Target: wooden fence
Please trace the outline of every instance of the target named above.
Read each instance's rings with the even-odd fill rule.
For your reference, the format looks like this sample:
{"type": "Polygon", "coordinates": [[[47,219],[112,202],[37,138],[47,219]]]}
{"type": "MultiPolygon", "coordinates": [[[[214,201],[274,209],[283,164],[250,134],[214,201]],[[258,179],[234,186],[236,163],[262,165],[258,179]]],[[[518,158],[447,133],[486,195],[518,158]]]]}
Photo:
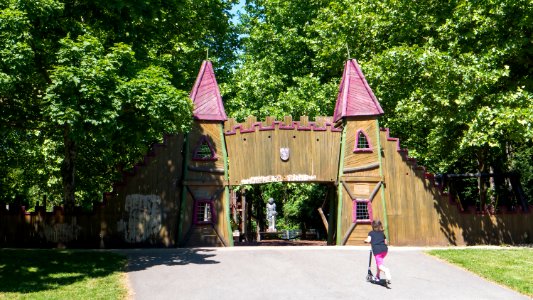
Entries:
{"type": "Polygon", "coordinates": [[[458,204],[436,185],[433,175],[427,173],[424,167],[417,165],[416,160],[409,157],[407,149],[401,149],[398,139],[390,137],[387,129],[381,129],[381,138],[383,145],[383,162],[386,198],[386,206],[391,244],[398,245],[442,246],[451,245],[502,244],[521,244],[533,242],[533,221],[532,214],[520,211],[511,213],[500,213],[496,214],[480,213],[467,209],[463,212],[458,204]]]}

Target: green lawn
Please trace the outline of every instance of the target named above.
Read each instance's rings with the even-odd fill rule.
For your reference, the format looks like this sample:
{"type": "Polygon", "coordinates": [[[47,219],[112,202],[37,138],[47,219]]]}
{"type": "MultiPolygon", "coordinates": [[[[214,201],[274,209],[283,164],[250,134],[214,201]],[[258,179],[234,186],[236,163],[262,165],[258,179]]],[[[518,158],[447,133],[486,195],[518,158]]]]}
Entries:
{"type": "Polygon", "coordinates": [[[467,249],[433,250],[427,252],[435,256],[462,267],[482,277],[508,287],[526,295],[533,296],[533,249],[529,248],[515,248],[513,249],[467,249]]]}
{"type": "Polygon", "coordinates": [[[128,291],[125,286],[124,273],[126,262],[126,258],[117,254],[107,252],[93,251],[51,250],[34,250],[0,249],[0,299],[125,299],[128,291]]]}

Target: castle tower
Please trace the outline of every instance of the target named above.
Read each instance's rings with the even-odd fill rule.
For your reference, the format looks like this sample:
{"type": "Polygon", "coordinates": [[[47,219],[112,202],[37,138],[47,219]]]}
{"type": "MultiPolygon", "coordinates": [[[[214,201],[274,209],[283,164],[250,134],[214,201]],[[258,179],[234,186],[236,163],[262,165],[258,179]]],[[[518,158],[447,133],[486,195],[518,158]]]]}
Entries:
{"type": "Polygon", "coordinates": [[[383,110],[367,82],[356,60],[352,59],[346,62],[339,89],[333,120],[337,123],[342,123],[341,149],[339,166],[338,185],[337,245],[343,245],[350,244],[355,245],[362,244],[371,228],[370,224],[373,219],[381,219],[387,232],[387,223],[383,189],[383,174],[381,166],[382,161],[378,117],[383,114],[383,110]]]}
{"type": "Polygon", "coordinates": [[[204,61],[201,67],[190,96],[194,106],[193,115],[194,119],[192,129],[187,135],[184,151],[184,164],[183,189],[181,201],[181,213],[178,238],[180,246],[232,246],[231,229],[229,221],[229,196],[227,158],[225,141],[223,135],[223,124],[227,118],[211,61],[204,61]]]}

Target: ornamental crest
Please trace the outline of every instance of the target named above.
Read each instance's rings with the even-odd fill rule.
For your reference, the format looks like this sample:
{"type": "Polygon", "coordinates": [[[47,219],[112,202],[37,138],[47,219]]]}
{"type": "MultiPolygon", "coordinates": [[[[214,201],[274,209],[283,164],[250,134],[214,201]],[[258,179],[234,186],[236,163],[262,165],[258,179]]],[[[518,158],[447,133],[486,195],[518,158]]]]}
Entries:
{"type": "Polygon", "coordinates": [[[289,157],[290,153],[289,148],[280,148],[280,157],[282,161],[288,161],[289,159],[289,157]]]}

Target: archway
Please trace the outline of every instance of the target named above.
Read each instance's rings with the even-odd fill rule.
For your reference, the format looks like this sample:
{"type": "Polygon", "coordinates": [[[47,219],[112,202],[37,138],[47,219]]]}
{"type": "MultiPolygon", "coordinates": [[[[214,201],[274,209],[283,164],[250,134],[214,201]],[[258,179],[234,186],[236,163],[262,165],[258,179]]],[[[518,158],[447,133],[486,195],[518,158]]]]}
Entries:
{"type": "Polygon", "coordinates": [[[336,187],[332,183],[326,184],[294,182],[277,182],[238,186],[231,191],[230,214],[235,246],[254,246],[258,245],[279,246],[305,246],[310,245],[314,246],[333,245],[335,240],[336,187]],[[273,219],[269,220],[269,208],[276,212],[273,219]],[[274,204],[269,204],[270,198],[274,204]]]}

